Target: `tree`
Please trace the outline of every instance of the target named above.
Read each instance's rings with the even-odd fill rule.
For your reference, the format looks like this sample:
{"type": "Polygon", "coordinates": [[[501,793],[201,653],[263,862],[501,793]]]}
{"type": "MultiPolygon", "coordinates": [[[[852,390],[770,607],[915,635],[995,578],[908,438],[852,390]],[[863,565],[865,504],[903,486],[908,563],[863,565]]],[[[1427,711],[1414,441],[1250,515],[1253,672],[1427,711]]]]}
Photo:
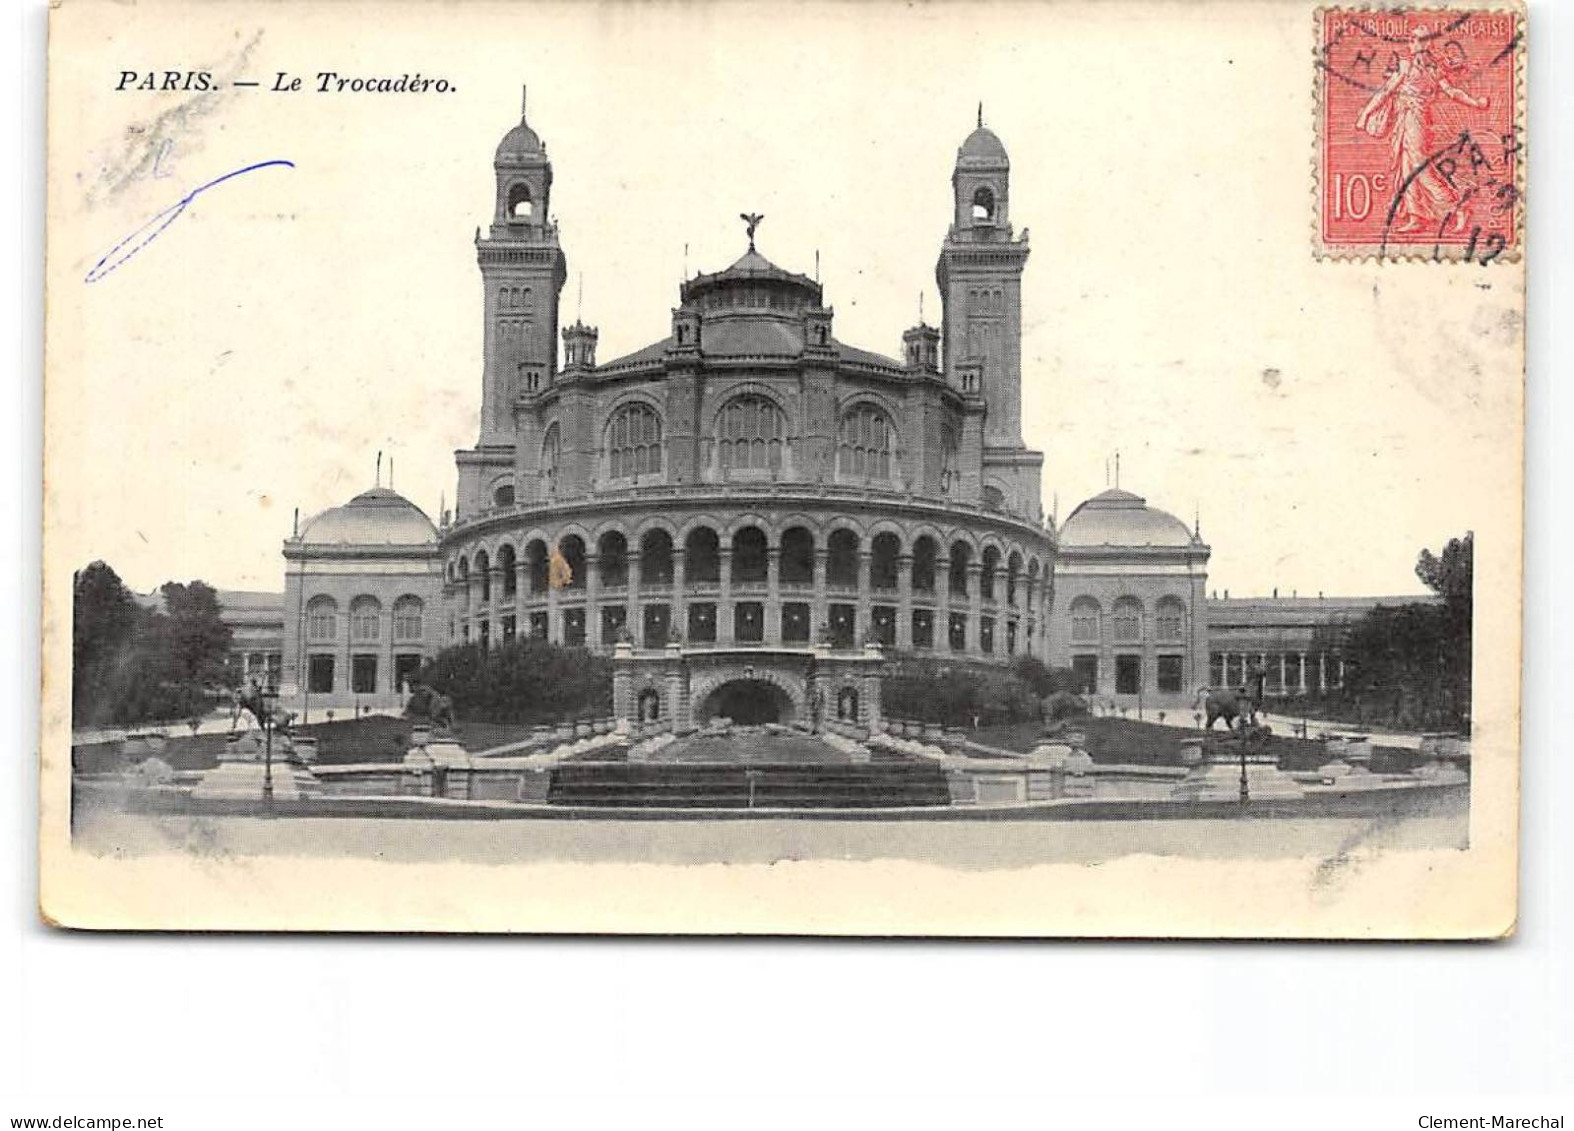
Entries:
{"type": "Polygon", "coordinates": [[[167,582],[161,587],[167,623],[170,674],[179,683],[196,689],[226,683],[227,663],[233,632],[223,621],[216,591],[202,581],[195,580],[185,584],[167,582]]]}
{"type": "Polygon", "coordinates": [[[1354,706],[1361,721],[1384,722],[1403,727],[1444,727],[1468,730],[1471,699],[1473,536],[1451,539],[1439,556],[1424,548],[1418,556],[1416,574],[1442,601],[1376,607],[1351,626],[1338,645],[1345,659],[1345,681],[1339,695],[1354,706]]]}
{"type": "Polygon", "coordinates": [[[73,722],[78,725],[114,723],[129,724],[190,718],[206,713],[208,689],[223,682],[232,631],[223,623],[216,592],[202,581],[162,586],[163,610],[143,608],[108,565],[96,561],[76,574],[74,581],[73,636],[73,722]]]}
{"type": "Polygon", "coordinates": [[[112,568],[102,561],[96,561],[74,574],[73,597],[73,676],[72,681],[73,719],[79,722],[97,722],[105,716],[104,692],[111,686],[120,682],[124,672],[134,661],[130,653],[140,612],[134,597],[112,568]]]}

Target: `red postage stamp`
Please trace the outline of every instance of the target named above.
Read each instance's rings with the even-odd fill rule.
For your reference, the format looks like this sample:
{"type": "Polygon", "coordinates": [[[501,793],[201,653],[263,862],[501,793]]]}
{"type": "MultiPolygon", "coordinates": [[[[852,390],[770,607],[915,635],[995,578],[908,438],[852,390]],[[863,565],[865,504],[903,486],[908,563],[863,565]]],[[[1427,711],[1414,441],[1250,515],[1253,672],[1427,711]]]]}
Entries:
{"type": "Polygon", "coordinates": [[[1317,254],[1331,258],[1432,259],[1484,263],[1518,257],[1523,241],[1523,143],[1521,115],[1524,14],[1515,10],[1326,8],[1317,12],[1317,254]]]}

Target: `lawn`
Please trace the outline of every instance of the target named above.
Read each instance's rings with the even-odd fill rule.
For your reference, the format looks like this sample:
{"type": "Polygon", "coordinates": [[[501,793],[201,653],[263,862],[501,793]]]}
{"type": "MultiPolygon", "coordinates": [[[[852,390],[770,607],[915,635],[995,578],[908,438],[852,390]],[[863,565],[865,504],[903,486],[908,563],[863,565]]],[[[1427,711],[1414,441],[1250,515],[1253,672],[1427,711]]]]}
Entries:
{"type": "MultiPolygon", "coordinates": [[[[411,722],[403,718],[375,715],[359,718],[316,723],[295,728],[296,733],[315,737],[318,742],[318,763],[328,765],[401,761],[408,746],[411,722]]],[[[217,765],[227,739],[226,733],[192,735],[171,733],[159,757],[179,771],[210,769],[217,765]]],[[[472,753],[524,739],[531,734],[530,725],[476,722],[460,722],[453,736],[472,753]]],[[[73,750],[73,769],[79,773],[104,773],[126,768],[118,760],[119,742],[84,745],[73,750]]]]}
{"type": "MultiPolygon", "coordinates": [[[[1086,735],[1086,750],[1096,763],[1179,766],[1182,739],[1199,734],[1197,730],[1117,718],[1090,717],[1072,721],[1071,727],[1086,735]]],[[[1027,751],[1044,741],[1042,726],[1035,721],[986,727],[967,732],[969,737],[980,743],[1012,750],[1027,751]]],[[[1281,762],[1294,769],[1308,763],[1313,769],[1328,759],[1321,743],[1270,734],[1267,747],[1279,755],[1281,762]]]]}

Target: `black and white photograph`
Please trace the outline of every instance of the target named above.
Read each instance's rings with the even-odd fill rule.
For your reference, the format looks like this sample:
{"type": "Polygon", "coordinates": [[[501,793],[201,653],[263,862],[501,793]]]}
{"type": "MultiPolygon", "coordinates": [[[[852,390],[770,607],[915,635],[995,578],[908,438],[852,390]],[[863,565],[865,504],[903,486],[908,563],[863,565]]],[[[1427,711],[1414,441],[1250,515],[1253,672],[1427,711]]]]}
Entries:
{"type": "MultiPolygon", "coordinates": [[[[161,33],[172,7],[140,6],[101,38],[85,4],[56,14],[51,123],[45,789],[46,911],[67,925],[315,928],[1494,937],[1513,924],[1524,298],[1520,17],[1476,19],[1467,7],[1410,16],[1409,83],[1444,82],[1461,97],[1421,104],[1388,135],[1344,105],[1384,26],[1287,4],[1168,23],[1165,55],[1113,71],[1109,47],[1132,29],[1118,7],[1059,8],[1056,38],[982,27],[949,44],[950,12],[915,14],[875,89],[858,63],[877,37],[854,13],[710,30],[667,10],[510,9],[519,40],[481,43],[461,20],[436,29],[407,9],[319,70],[322,38],[350,34],[349,8],[299,13],[218,5],[186,20],[182,70],[117,65],[161,33]],[[779,893],[642,914],[503,896],[458,918],[387,896],[405,865],[509,870],[658,865],[686,889],[707,865],[773,877],[823,863],[854,886],[818,907],[779,893]],[[236,912],[215,859],[365,868],[236,912]],[[1099,885],[1098,903],[1028,899],[969,918],[971,882],[1099,885]],[[1261,900],[1220,911],[1181,892],[1241,863],[1261,900]],[[1375,207],[1402,218],[1362,257],[1337,242],[1375,207]],[[1401,136],[1448,175],[1382,179],[1401,136]],[[1427,874],[1423,896],[1392,901],[1383,868],[1427,874]],[[923,883],[871,904],[893,866],[924,868],[923,883]],[[135,877],[104,903],[88,875],[135,877]],[[1449,238],[1413,228],[1443,201],[1449,238]],[[426,58],[421,69],[378,69],[401,53],[426,58]]],[[[1397,108],[1420,94],[1376,84],[1397,108]]]]}

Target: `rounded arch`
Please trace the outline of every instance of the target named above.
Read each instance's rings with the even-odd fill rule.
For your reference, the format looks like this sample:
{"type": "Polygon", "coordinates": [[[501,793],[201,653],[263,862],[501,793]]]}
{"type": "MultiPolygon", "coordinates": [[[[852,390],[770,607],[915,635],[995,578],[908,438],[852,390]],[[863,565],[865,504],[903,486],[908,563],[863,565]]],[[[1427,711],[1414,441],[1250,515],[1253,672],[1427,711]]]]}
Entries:
{"type": "Polygon", "coordinates": [[[664,531],[672,540],[675,545],[681,541],[679,525],[664,515],[654,514],[642,516],[635,525],[633,531],[634,540],[642,542],[647,535],[656,530],[664,531]]]}
{"type": "Polygon", "coordinates": [[[1157,639],[1164,642],[1177,643],[1184,640],[1186,625],[1186,604],[1178,595],[1166,594],[1155,603],[1155,628],[1157,639]]]}
{"type": "Polygon", "coordinates": [[[815,565],[815,551],[819,543],[814,531],[808,524],[801,522],[792,522],[781,530],[778,541],[780,552],[780,582],[786,585],[808,585],[813,583],[815,565]]]}
{"type": "Polygon", "coordinates": [[[977,186],[974,192],[970,204],[970,214],[973,221],[985,222],[994,220],[996,210],[996,198],[993,188],[988,184],[977,186]]]}
{"type": "Polygon", "coordinates": [[[720,580],[720,550],[722,542],[721,536],[716,526],[706,523],[696,523],[687,526],[683,542],[685,554],[685,582],[717,584],[720,580]]]}
{"type": "Polygon", "coordinates": [[[793,429],[790,415],[781,397],[766,386],[747,382],[729,388],[718,400],[708,435],[710,451],[706,464],[722,476],[736,474],[777,474],[790,465],[789,452],[793,429]]]}
{"type": "Polygon", "coordinates": [[[757,512],[749,511],[732,517],[721,529],[720,533],[724,542],[730,542],[742,530],[749,527],[755,527],[765,534],[769,543],[772,524],[770,520],[757,512]]]}
{"type": "Polygon", "coordinates": [[[803,528],[809,531],[816,541],[819,541],[822,533],[822,521],[803,512],[795,511],[783,514],[773,520],[776,533],[780,535],[793,528],[803,528]]]}
{"type": "Polygon", "coordinates": [[[1071,624],[1071,638],[1074,643],[1095,643],[1101,639],[1103,610],[1099,601],[1091,595],[1081,594],[1071,601],[1068,608],[1071,624]]]}
{"type": "Polygon", "coordinates": [[[629,543],[627,537],[619,526],[614,525],[604,529],[593,544],[598,558],[599,578],[601,585],[608,588],[620,588],[626,586],[628,581],[628,559],[629,543]]]}
{"type": "Polygon", "coordinates": [[[529,184],[524,181],[515,181],[509,185],[506,197],[505,215],[510,221],[521,221],[529,219],[534,215],[534,201],[529,184]]]}
{"type": "Polygon", "coordinates": [[[723,520],[709,513],[694,516],[682,523],[677,532],[677,540],[685,543],[695,530],[703,528],[708,529],[719,534],[724,528],[725,524],[723,520]]]}
{"type": "Polygon", "coordinates": [[[334,640],[337,636],[338,603],[333,597],[325,594],[319,594],[309,599],[306,606],[307,633],[310,640],[334,640]]]}
{"type": "Polygon", "coordinates": [[[663,418],[659,407],[645,394],[629,393],[615,402],[605,418],[602,437],[603,471],[611,480],[661,475],[664,469],[663,418]]]}
{"type": "Polygon", "coordinates": [[[897,477],[900,471],[900,441],[895,415],[877,399],[866,394],[855,398],[841,411],[838,421],[837,446],[837,474],[841,477],[864,480],[887,481],[897,477]]]}
{"type": "Polygon", "coordinates": [[[473,569],[480,582],[480,599],[484,604],[492,599],[492,582],[491,559],[487,550],[483,547],[476,550],[473,562],[473,569]]]}
{"type": "Polygon", "coordinates": [[[375,596],[368,594],[361,594],[352,599],[350,606],[350,616],[351,638],[353,642],[371,642],[379,640],[381,635],[382,604],[375,596]]]}
{"type": "Polygon", "coordinates": [[[633,544],[637,546],[640,557],[640,585],[670,585],[674,580],[674,557],[675,541],[669,529],[663,525],[647,525],[633,544]]]}
{"type": "Polygon", "coordinates": [[[587,526],[578,521],[570,521],[564,523],[556,529],[556,533],[548,540],[555,540],[559,542],[568,537],[578,537],[587,548],[594,541],[592,532],[587,526]]]}
{"type": "Polygon", "coordinates": [[[869,523],[867,529],[871,539],[882,534],[893,534],[904,549],[911,543],[908,529],[898,522],[889,518],[877,518],[869,523]]]}
{"type": "Polygon", "coordinates": [[[849,526],[838,523],[826,536],[827,557],[826,568],[827,584],[854,589],[858,584],[861,552],[866,542],[857,531],[849,526]]]}
{"type": "Polygon", "coordinates": [[[882,529],[870,539],[869,577],[870,587],[876,590],[895,590],[898,586],[899,575],[898,560],[904,548],[900,534],[890,529],[882,529]]]}
{"type": "Polygon", "coordinates": [[[718,389],[711,395],[710,430],[713,435],[717,433],[723,411],[732,402],[743,397],[755,397],[768,401],[791,422],[791,410],[784,396],[771,385],[751,379],[742,379],[718,389]]]}
{"type": "Polygon", "coordinates": [[[1144,606],[1140,598],[1130,593],[1117,598],[1111,605],[1110,615],[1112,636],[1115,641],[1131,643],[1140,642],[1143,638],[1143,628],[1144,606]]]}
{"type": "Polygon", "coordinates": [[[494,478],[488,486],[488,495],[494,507],[505,507],[515,505],[515,487],[513,473],[505,473],[494,478]]]}
{"type": "Polygon", "coordinates": [[[934,592],[941,544],[933,534],[925,530],[914,538],[911,551],[912,558],[911,585],[915,592],[934,592]]]}
{"type": "Polygon", "coordinates": [[[784,693],[791,704],[795,718],[805,719],[806,691],[801,677],[772,668],[762,666],[747,673],[731,666],[696,675],[691,683],[690,701],[696,706],[696,719],[705,719],[707,711],[714,708],[714,704],[707,702],[713,694],[728,684],[752,681],[770,684],[784,693]]]}
{"type": "Polygon", "coordinates": [[[867,537],[867,527],[858,519],[849,515],[835,515],[824,521],[822,532],[827,540],[838,531],[846,530],[852,532],[861,542],[867,537]]]}
{"type": "Polygon", "coordinates": [[[558,420],[552,420],[544,431],[538,458],[538,472],[543,484],[543,492],[548,496],[555,495],[559,468],[561,461],[561,430],[558,420]]]}
{"type": "Polygon", "coordinates": [[[550,555],[549,544],[544,534],[538,531],[531,533],[524,544],[524,554],[528,567],[530,593],[534,595],[544,594],[549,588],[549,563],[550,555]]]}
{"type": "Polygon", "coordinates": [[[761,523],[739,523],[734,522],[731,526],[731,532],[727,542],[731,550],[731,580],[738,584],[757,584],[766,582],[768,575],[768,550],[770,543],[765,526],[761,523]]]}
{"type": "Polygon", "coordinates": [[[604,519],[592,527],[588,544],[597,544],[609,533],[622,534],[629,543],[633,544],[634,540],[629,530],[629,525],[626,518],[619,516],[604,519]]]}
{"type": "Polygon", "coordinates": [[[406,593],[395,599],[392,608],[393,639],[397,642],[410,641],[420,641],[424,635],[424,624],[425,602],[418,595],[406,593]]]}
{"type": "Polygon", "coordinates": [[[517,555],[513,544],[504,540],[497,548],[496,565],[499,575],[503,599],[512,601],[517,592],[517,555]]]}

